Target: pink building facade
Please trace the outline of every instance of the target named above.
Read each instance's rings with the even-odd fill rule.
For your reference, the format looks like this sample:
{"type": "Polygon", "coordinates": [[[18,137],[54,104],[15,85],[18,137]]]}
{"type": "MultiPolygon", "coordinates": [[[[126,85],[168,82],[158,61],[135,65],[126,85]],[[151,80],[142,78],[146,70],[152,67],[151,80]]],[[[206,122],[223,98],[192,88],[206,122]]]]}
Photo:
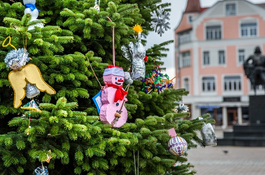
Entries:
{"type": "MultiPolygon", "coordinates": [[[[244,73],[243,63],[248,57],[254,53],[255,47],[259,46],[264,54],[265,52],[265,8],[264,4],[254,4],[245,0],[225,0],[219,1],[211,7],[207,8],[201,8],[199,0],[188,0],[187,6],[181,21],[175,31],[175,67],[177,80],[175,86],[177,88],[185,88],[191,93],[183,98],[183,102],[189,105],[193,119],[205,113],[210,113],[216,121],[216,125],[220,125],[224,128],[235,123],[243,124],[248,122],[248,106],[249,96],[254,94],[253,88],[244,73]]],[[[257,94],[264,94],[264,88],[260,87],[257,91],[257,94]]]]}

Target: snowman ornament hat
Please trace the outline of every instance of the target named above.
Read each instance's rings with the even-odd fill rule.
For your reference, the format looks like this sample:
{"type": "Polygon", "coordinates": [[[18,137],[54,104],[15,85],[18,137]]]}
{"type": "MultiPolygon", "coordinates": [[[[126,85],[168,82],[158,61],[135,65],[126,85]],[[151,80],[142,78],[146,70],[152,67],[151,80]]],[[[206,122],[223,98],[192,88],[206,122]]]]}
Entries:
{"type": "Polygon", "coordinates": [[[124,77],[125,75],[122,67],[118,67],[113,65],[109,65],[105,70],[103,74],[103,76],[110,75],[114,75],[124,77]]]}

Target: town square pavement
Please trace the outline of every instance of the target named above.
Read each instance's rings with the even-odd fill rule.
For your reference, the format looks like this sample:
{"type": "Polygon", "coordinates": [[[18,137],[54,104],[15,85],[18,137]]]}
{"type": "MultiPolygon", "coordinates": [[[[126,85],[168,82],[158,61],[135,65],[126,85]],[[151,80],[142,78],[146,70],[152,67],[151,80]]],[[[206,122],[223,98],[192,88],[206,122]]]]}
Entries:
{"type": "MultiPolygon", "coordinates": [[[[193,170],[197,171],[197,175],[265,175],[265,147],[247,147],[225,146],[218,146],[212,147],[206,146],[208,147],[199,147],[195,149],[188,150],[188,160],[191,164],[195,166],[193,170]]],[[[218,138],[222,137],[222,130],[216,129],[216,134],[218,138]]]]}

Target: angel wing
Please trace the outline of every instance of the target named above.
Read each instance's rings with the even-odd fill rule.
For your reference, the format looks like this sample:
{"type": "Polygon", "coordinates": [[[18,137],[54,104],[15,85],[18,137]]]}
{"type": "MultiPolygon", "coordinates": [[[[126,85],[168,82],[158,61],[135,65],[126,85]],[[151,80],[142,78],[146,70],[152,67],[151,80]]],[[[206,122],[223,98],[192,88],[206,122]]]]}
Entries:
{"type": "Polygon", "coordinates": [[[124,57],[131,62],[132,62],[132,56],[133,48],[133,44],[131,41],[128,46],[124,46],[124,44],[121,48],[121,49],[123,53],[123,57],[124,57]]]}
{"type": "Polygon", "coordinates": [[[54,94],[56,94],[56,91],[49,85],[44,81],[40,71],[38,67],[36,65],[32,64],[28,64],[23,68],[23,72],[24,70],[26,80],[31,84],[34,84],[40,91],[45,92],[51,95],[54,94]]]}
{"type": "Polygon", "coordinates": [[[25,76],[22,71],[11,71],[8,76],[9,81],[13,89],[14,93],[14,103],[13,101],[14,108],[18,108],[22,104],[22,100],[23,100],[26,94],[25,88],[27,84],[26,79],[25,81],[25,76]]]}
{"type": "Polygon", "coordinates": [[[45,92],[52,95],[52,94],[56,94],[56,91],[49,85],[43,80],[41,73],[39,69],[36,65],[32,64],[28,64],[20,70],[18,71],[11,71],[8,76],[8,78],[14,91],[14,108],[18,108],[22,103],[22,101],[25,97],[26,93],[25,89],[28,81],[30,84],[34,84],[40,91],[45,92]]]}

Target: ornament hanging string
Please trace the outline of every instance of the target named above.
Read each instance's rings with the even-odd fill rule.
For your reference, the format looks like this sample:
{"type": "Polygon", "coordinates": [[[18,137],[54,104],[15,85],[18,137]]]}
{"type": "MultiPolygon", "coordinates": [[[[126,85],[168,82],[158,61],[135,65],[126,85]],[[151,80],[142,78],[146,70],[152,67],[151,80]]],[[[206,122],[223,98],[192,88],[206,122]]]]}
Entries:
{"type": "MultiPolygon", "coordinates": [[[[31,127],[30,125],[31,117],[31,112],[29,110],[29,118],[28,129],[32,128],[31,127]]],[[[29,131],[28,130],[27,135],[29,135],[29,131]]]]}
{"type": "MultiPolygon", "coordinates": [[[[115,67],[115,30],[114,26],[112,32],[113,46],[113,64],[115,67]]],[[[102,90],[103,88],[103,87],[100,82],[98,78],[95,73],[93,68],[92,65],[91,65],[88,57],[86,57],[88,61],[92,71],[102,90]]],[[[112,20],[108,17],[107,16],[108,20],[112,22],[112,20]]],[[[95,4],[96,2],[98,0],[95,0],[95,4]]],[[[100,1],[99,2],[100,4],[100,1]]]]}
{"type": "Polygon", "coordinates": [[[137,169],[136,164],[135,151],[133,151],[134,159],[134,165],[135,171],[135,175],[137,175],[137,169]]]}
{"type": "MultiPolygon", "coordinates": [[[[6,47],[10,46],[16,50],[17,51],[16,47],[14,45],[13,46],[11,42],[12,40],[11,36],[9,36],[3,41],[2,46],[2,47],[6,47]],[[7,44],[5,44],[7,40],[9,40],[7,44]]],[[[27,38],[25,40],[23,39],[24,51],[25,55],[27,51],[26,46],[27,42],[27,38]]],[[[24,63],[26,61],[26,57],[24,57],[24,63]]]]}
{"type": "MultiPolygon", "coordinates": [[[[113,64],[115,67],[115,27],[113,26],[112,34],[113,44],[113,64]]],[[[113,22],[112,21],[109,17],[107,17],[109,21],[113,22]]]]}
{"type": "Polygon", "coordinates": [[[140,168],[139,161],[139,151],[138,149],[138,153],[137,164],[138,164],[137,168],[138,170],[137,175],[139,175],[139,166],[140,168]]]}
{"type": "Polygon", "coordinates": [[[103,87],[100,82],[96,74],[95,73],[93,68],[90,62],[88,57],[86,57],[90,66],[93,73],[101,88],[102,90],[103,88],[103,87]]]}
{"type": "MultiPolygon", "coordinates": [[[[95,7],[97,4],[97,0],[95,0],[95,7]]],[[[100,0],[99,0],[99,4],[98,4],[100,7],[100,0]]]]}
{"type": "MultiPolygon", "coordinates": [[[[23,37],[23,41],[24,51],[26,55],[27,49],[26,50],[27,43],[27,37],[25,37],[25,40],[23,37]]],[[[30,57],[30,59],[31,59],[31,58],[30,57]]]]}
{"type": "Polygon", "coordinates": [[[4,47],[8,47],[9,45],[15,49],[16,50],[17,50],[15,46],[11,44],[11,40],[12,40],[10,36],[9,36],[3,41],[2,46],[4,47]],[[5,44],[8,39],[9,39],[9,41],[5,46],[5,44]]]}
{"type": "Polygon", "coordinates": [[[44,167],[43,162],[41,162],[43,172],[45,172],[45,168],[44,167]]]}
{"type": "Polygon", "coordinates": [[[134,157],[134,165],[135,171],[135,175],[139,175],[139,165],[140,167],[139,162],[139,149],[138,151],[137,162],[136,164],[136,160],[135,151],[133,151],[134,157]]]}

